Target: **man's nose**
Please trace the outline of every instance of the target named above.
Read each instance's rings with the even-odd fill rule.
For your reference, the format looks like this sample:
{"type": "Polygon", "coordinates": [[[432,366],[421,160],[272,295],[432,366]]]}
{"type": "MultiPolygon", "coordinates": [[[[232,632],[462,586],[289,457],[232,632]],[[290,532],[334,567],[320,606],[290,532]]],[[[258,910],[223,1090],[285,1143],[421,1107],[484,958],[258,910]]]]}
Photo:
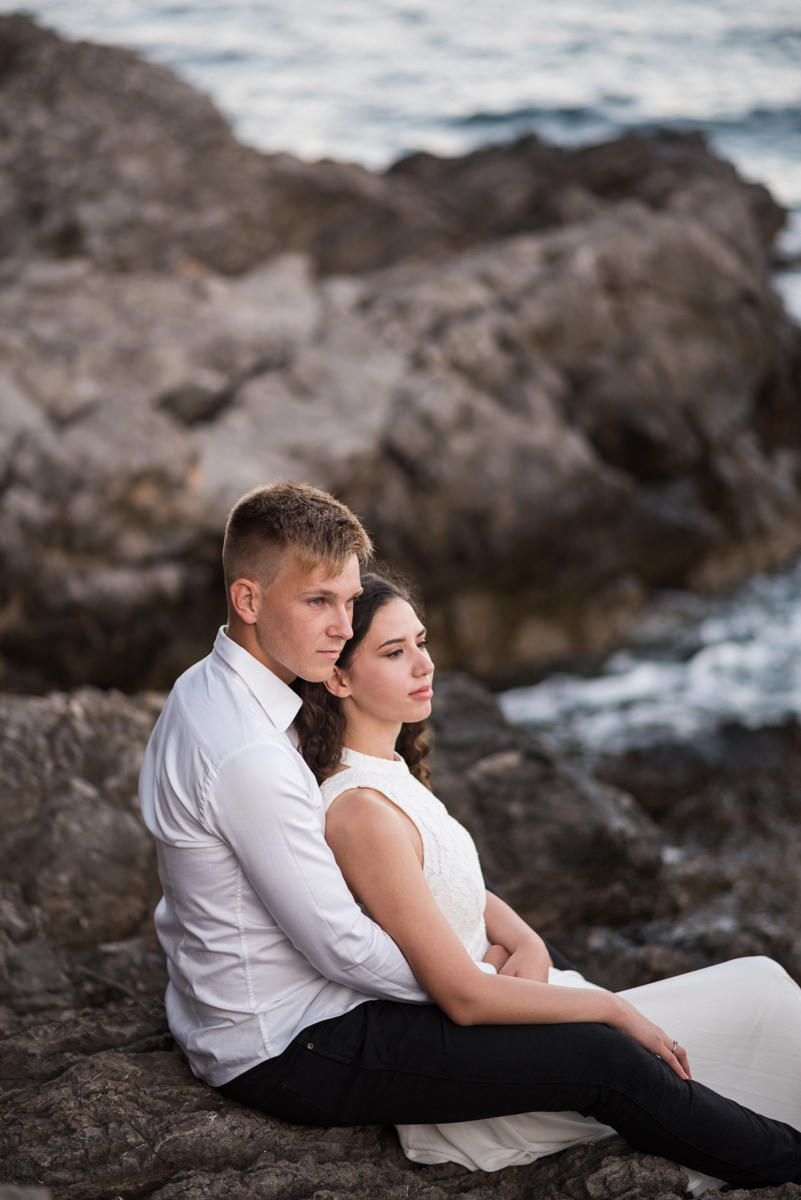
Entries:
{"type": "Polygon", "coordinates": [[[348,607],[343,605],[336,611],[332,625],[331,631],[337,636],[348,639],[353,635],[352,622],[352,617],[348,607]]]}

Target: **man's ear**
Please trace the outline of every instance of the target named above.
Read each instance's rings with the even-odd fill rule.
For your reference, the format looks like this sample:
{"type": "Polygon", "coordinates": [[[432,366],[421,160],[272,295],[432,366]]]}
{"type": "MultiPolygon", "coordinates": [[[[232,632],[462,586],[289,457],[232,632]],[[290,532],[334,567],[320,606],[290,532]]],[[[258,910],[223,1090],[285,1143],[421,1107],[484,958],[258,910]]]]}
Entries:
{"type": "Polygon", "coordinates": [[[255,581],[244,578],[236,579],[230,586],[229,592],[232,609],[245,624],[254,624],[258,617],[261,600],[261,588],[255,581]]]}
{"type": "Polygon", "coordinates": [[[350,688],[342,671],[335,665],[332,674],[329,678],[324,681],[324,685],[329,692],[337,698],[344,699],[350,695],[350,688]]]}

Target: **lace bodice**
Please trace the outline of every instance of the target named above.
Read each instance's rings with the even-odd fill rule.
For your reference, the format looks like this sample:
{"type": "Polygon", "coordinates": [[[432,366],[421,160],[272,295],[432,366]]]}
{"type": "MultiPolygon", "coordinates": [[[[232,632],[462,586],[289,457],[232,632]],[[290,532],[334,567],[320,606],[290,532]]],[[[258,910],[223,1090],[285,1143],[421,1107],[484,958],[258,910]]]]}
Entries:
{"type": "Polygon", "coordinates": [[[346,769],[323,782],[321,789],[326,810],[336,797],[349,790],[362,787],[377,790],[405,813],[417,828],[422,841],[424,875],[435,900],[473,959],[480,960],[489,946],[484,922],[485,886],[475,845],[468,831],[451,817],[444,805],[412,775],[405,761],[399,757],[392,761],[368,756],[344,747],[341,757],[346,769]]]}

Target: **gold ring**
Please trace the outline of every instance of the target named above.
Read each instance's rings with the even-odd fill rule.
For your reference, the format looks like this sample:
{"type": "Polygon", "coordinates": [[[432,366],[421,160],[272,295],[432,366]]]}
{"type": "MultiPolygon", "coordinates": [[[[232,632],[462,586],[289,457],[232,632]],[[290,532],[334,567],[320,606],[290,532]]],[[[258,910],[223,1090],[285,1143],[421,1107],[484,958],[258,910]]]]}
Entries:
{"type": "Polygon", "coordinates": [[[671,1050],[674,1055],[678,1044],[676,1040],[674,1040],[672,1046],[671,1050]]]}

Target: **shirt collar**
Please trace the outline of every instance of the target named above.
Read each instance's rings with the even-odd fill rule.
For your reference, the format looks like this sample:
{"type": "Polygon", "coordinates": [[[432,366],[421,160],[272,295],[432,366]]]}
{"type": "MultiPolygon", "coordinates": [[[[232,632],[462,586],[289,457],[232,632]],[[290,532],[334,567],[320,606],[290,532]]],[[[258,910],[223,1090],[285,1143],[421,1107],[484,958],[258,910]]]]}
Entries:
{"type": "Polygon", "coordinates": [[[293,721],[302,704],[301,698],[286,684],[249,652],[228,636],[224,627],[220,627],[215,639],[213,653],[221,658],[230,669],[240,676],[277,729],[285,733],[293,721]]]}

